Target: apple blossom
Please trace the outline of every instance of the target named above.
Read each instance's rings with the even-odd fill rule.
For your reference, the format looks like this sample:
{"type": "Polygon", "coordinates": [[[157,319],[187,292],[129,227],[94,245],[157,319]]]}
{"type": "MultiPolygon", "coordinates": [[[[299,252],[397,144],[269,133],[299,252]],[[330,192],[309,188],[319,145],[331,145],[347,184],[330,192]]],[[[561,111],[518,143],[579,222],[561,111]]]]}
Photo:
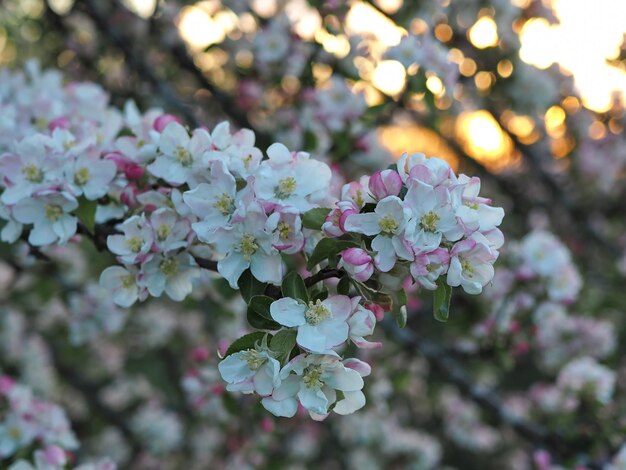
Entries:
{"type": "Polygon", "coordinates": [[[345,269],[351,277],[360,282],[364,282],[371,278],[374,272],[374,266],[372,258],[367,251],[359,248],[348,248],[340,253],[341,258],[338,264],[338,267],[345,269]]]}
{"type": "Polygon", "coordinates": [[[303,304],[292,298],[283,298],[271,303],[270,312],[273,319],[284,326],[297,328],[296,344],[309,351],[319,353],[328,353],[335,347],[345,342],[348,337],[349,327],[347,322],[352,310],[350,298],[342,294],[330,297],[323,301],[311,302],[307,305],[303,304]]]}

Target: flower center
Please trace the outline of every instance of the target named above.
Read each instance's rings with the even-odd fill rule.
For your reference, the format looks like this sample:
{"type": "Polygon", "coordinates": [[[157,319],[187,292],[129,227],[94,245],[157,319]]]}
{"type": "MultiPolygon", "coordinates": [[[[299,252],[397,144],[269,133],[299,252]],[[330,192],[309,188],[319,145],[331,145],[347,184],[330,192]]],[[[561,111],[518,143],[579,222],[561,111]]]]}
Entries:
{"type": "Polygon", "coordinates": [[[156,234],[159,241],[163,241],[171,234],[171,230],[170,226],[163,224],[158,227],[156,231],[156,234]]]}
{"type": "Polygon", "coordinates": [[[379,220],[379,228],[383,234],[393,235],[399,227],[398,222],[391,216],[388,215],[383,217],[379,220]]]}
{"type": "Polygon", "coordinates": [[[162,273],[168,277],[176,274],[179,270],[179,262],[174,259],[169,258],[164,260],[159,264],[159,268],[162,273]]]}
{"type": "Polygon", "coordinates": [[[37,166],[33,164],[26,164],[22,169],[23,174],[27,180],[33,183],[39,183],[43,181],[43,174],[41,170],[37,166]]]}
{"type": "Polygon", "coordinates": [[[285,199],[291,196],[295,192],[297,184],[295,178],[291,176],[289,176],[280,180],[275,188],[275,194],[276,198],[281,199],[285,199]]]}
{"type": "Polygon", "coordinates": [[[479,208],[479,204],[476,202],[473,203],[469,202],[465,202],[464,205],[472,209],[477,210],[479,208]]]}
{"type": "Polygon", "coordinates": [[[332,315],[331,311],[318,299],[316,304],[313,304],[313,302],[309,302],[309,306],[305,313],[305,318],[306,322],[310,325],[315,326],[333,316],[332,315]]]}
{"type": "Polygon", "coordinates": [[[247,156],[243,158],[243,163],[245,168],[248,169],[252,160],[252,154],[248,154],[247,156]]]}
{"type": "Polygon", "coordinates": [[[420,219],[420,224],[423,229],[428,232],[435,232],[437,229],[437,223],[441,217],[435,212],[431,211],[426,214],[420,219]]]}
{"type": "Polygon", "coordinates": [[[137,236],[133,236],[127,239],[126,238],[125,244],[127,248],[131,251],[135,253],[138,253],[141,249],[143,242],[142,238],[141,238],[137,236]]]}
{"type": "Polygon", "coordinates": [[[90,177],[90,173],[88,168],[84,167],[83,167],[76,171],[74,178],[76,184],[80,186],[84,185],[89,181],[90,177]]]}
{"type": "Polygon", "coordinates": [[[192,158],[191,154],[188,150],[181,146],[178,146],[175,151],[174,155],[176,159],[181,165],[185,166],[189,166],[192,162],[192,158]]]}
{"type": "Polygon", "coordinates": [[[363,193],[361,190],[357,190],[353,198],[358,207],[362,207],[364,204],[364,198],[363,193]]]}
{"type": "Polygon", "coordinates": [[[249,260],[252,255],[257,251],[259,247],[254,236],[249,234],[244,234],[241,239],[239,246],[240,251],[243,255],[244,259],[249,260]]]}
{"type": "Polygon", "coordinates": [[[282,221],[278,224],[277,229],[281,238],[286,239],[288,238],[291,232],[291,228],[289,224],[283,221],[282,221]]]}
{"type": "Polygon", "coordinates": [[[305,369],[302,380],[305,386],[310,389],[320,389],[324,384],[321,378],[323,373],[322,369],[320,365],[309,366],[309,367],[305,369]]]}
{"type": "Polygon", "coordinates": [[[22,437],[22,433],[19,427],[15,426],[13,426],[8,429],[8,433],[10,437],[14,440],[18,440],[22,437]]]}
{"type": "Polygon", "coordinates": [[[468,278],[472,278],[475,272],[475,271],[469,260],[462,258],[460,259],[462,270],[466,275],[468,278]]]}
{"type": "Polygon", "coordinates": [[[235,207],[234,204],[234,200],[231,196],[223,192],[221,196],[215,196],[216,200],[212,207],[216,209],[224,216],[230,215],[234,211],[235,207]]]}
{"type": "Polygon", "coordinates": [[[50,221],[55,222],[60,218],[63,213],[63,211],[61,207],[57,205],[46,205],[45,208],[45,214],[46,216],[50,221]]]}
{"type": "Polygon", "coordinates": [[[67,151],[74,147],[76,145],[76,141],[75,140],[70,138],[70,139],[65,140],[63,143],[64,149],[67,151]]]}
{"type": "Polygon", "coordinates": [[[260,354],[260,352],[254,349],[249,349],[242,352],[241,357],[243,360],[247,362],[249,368],[254,371],[258,370],[266,361],[267,359],[260,354]]]}
{"type": "Polygon", "coordinates": [[[133,286],[135,282],[135,279],[133,275],[127,274],[129,275],[122,276],[121,279],[122,287],[125,288],[129,288],[133,286]]]}

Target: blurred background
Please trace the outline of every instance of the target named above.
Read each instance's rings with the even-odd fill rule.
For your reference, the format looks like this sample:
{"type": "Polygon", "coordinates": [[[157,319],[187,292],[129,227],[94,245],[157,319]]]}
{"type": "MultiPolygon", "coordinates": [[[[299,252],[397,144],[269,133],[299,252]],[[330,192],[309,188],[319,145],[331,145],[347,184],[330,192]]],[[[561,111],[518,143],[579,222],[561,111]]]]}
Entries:
{"type": "MultiPolygon", "coordinates": [[[[382,336],[385,348],[366,356],[378,366],[367,391],[369,407],[348,418],[335,416],[320,424],[301,417],[290,421],[273,419],[255,401],[222,393],[214,351],[246,328],[235,293],[214,279],[183,306],[155,300],[125,313],[94,294],[90,301],[70,293],[61,300],[54,296],[64,288],[48,280],[26,281],[2,293],[0,347],[3,367],[42,395],[65,405],[83,445],[77,455],[109,456],[123,468],[232,468],[477,469],[626,468],[614,462],[625,432],[624,300],[626,192],[625,96],[626,92],[626,3],[622,0],[435,0],[417,1],[264,0],[182,1],[156,0],[2,0],[0,4],[0,66],[18,74],[34,88],[45,85],[45,69],[60,69],[66,83],[90,80],[107,90],[111,104],[129,112],[132,102],[143,111],[154,108],[179,116],[192,128],[228,120],[234,128],[254,129],[260,149],[278,141],[331,163],[348,180],[386,167],[407,151],[445,158],[457,171],[481,177],[484,193],[507,212],[503,228],[507,241],[500,267],[501,276],[484,298],[454,297],[450,324],[433,324],[429,300],[415,292],[408,327],[429,340],[419,341],[382,336]],[[552,388],[568,359],[582,356],[603,360],[615,373],[618,398],[606,406],[581,398],[574,405],[552,388]],[[557,253],[565,259],[554,276],[527,267],[557,253]],[[565,316],[537,316],[545,300],[565,316]],[[86,334],[85,321],[100,325],[86,334]],[[35,306],[25,298],[35,291],[35,306]]],[[[74,280],[95,278],[98,269],[68,251],[55,254],[74,280]]],[[[0,133],[10,133],[11,116],[0,109],[0,133]]],[[[80,245],[89,260],[96,252],[80,245]]]]}

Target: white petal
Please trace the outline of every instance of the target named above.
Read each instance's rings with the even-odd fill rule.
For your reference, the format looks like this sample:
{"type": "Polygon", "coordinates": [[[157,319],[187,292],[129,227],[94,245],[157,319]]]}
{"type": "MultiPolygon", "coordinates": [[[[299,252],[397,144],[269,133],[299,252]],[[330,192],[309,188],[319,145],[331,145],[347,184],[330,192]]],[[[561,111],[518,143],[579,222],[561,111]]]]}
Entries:
{"type": "Polygon", "coordinates": [[[290,327],[294,327],[306,324],[304,315],[306,308],[306,306],[291,298],[282,298],[270,304],[270,313],[273,319],[284,326],[290,327]]]}

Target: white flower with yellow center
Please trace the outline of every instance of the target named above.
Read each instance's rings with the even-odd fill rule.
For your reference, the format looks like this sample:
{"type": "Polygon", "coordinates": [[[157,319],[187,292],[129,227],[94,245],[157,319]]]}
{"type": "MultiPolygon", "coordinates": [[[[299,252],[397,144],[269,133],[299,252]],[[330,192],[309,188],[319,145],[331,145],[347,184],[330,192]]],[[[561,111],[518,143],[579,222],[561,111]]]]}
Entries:
{"type": "Polygon", "coordinates": [[[270,313],[273,319],[284,326],[297,328],[297,334],[296,341],[299,346],[309,351],[319,353],[330,353],[334,347],[339,346],[347,340],[349,331],[348,318],[352,311],[352,305],[349,297],[342,295],[330,296],[324,301],[311,302],[307,305],[292,298],[282,298],[272,303],[270,307],[270,313]]]}
{"type": "Polygon", "coordinates": [[[181,253],[174,256],[163,256],[159,255],[154,257],[148,262],[142,266],[142,282],[153,297],[160,297],[164,292],[171,299],[175,301],[182,301],[192,290],[193,284],[193,280],[199,276],[200,272],[193,258],[187,253],[181,253]]]}
{"type": "Polygon", "coordinates": [[[150,218],[150,223],[154,231],[154,241],[160,252],[167,252],[186,247],[188,244],[187,238],[190,231],[190,224],[188,220],[183,218],[179,218],[177,214],[173,209],[165,208],[161,208],[153,212],[150,218]]]}
{"type": "Polygon", "coordinates": [[[69,213],[78,208],[78,203],[72,195],[65,192],[45,191],[36,196],[22,200],[13,207],[13,218],[23,224],[33,224],[28,240],[34,246],[48,245],[53,243],[64,244],[76,233],[77,225],[77,218],[69,213]]]}
{"type": "Polygon", "coordinates": [[[77,196],[83,195],[89,200],[96,200],[106,195],[109,189],[109,185],[116,175],[117,169],[114,161],[100,159],[98,153],[84,153],[68,163],[65,168],[65,173],[66,181],[73,194],[77,196]]]}
{"type": "Polygon", "coordinates": [[[267,152],[269,159],[262,162],[255,176],[254,185],[255,192],[258,198],[263,201],[277,204],[281,206],[292,206],[301,212],[307,211],[323,200],[327,196],[331,178],[330,168],[325,163],[309,158],[309,154],[302,152],[292,154],[283,144],[275,143],[268,148],[267,152]]]}
{"type": "Polygon", "coordinates": [[[421,181],[410,179],[408,185],[408,191],[404,199],[405,206],[410,209],[411,213],[410,219],[407,225],[407,237],[416,253],[432,251],[440,246],[443,237],[448,241],[457,241],[463,236],[464,232],[463,228],[457,221],[450,199],[450,195],[447,188],[440,186],[435,188],[421,181]]]}
{"type": "Polygon", "coordinates": [[[279,371],[280,373],[280,363],[266,350],[253,348],[238,352],[230,355],[220,362],[218,366],[219,371],[223,379],[228,383],[227,388],[228,391],[239,391],[245,393],[251,393],[255,392],[264,397],[269,395],[273,392],[274,388],[280,384],[279,371]]]}
{"type": "Polygon", "coordinates": [[[143,300],[147,294],[143,294],[137,283],[137,274],[136,270],[130,270],[120,266],[110,266],[101,273],[99,283],[102,288],[109,292],[114,303],[122,307],[129,307],[135,303],[138,299],[143,300]]]}
{"type": "Polygon", "coordinates": [[[375,237],[372,241],[372,249],[377,252],[374,260],[377,267],[380,271],[387,272],[391,270],[395,264],[397,259],[412,260],[413,254],[408,247],[404,235],[405,229],[410,212],[403,205],[402,201],[397,196],[389,196],[379,201],[373,213],[353,214],[348,216],[344,224],[346,231],[359,233],[375,237]]]}
{"type": "Polygon", "coordinates": [[[315,419],[322,419],[330,413],[329,408],[334,404],[333,411],[338,414],[345,415],[353,413],[365,405],[365,397],[361,390],[363,386],[363,377],[368,375],[371,371],[369,365],[356,359],[349,359],[342,362],[336,355],[301,354],[291,361],[280,371],[281,382],[271,395],[262,400],[263,406],[274,415],[290,417],[296,414],[298,401],[310,414],[315,419]],[[337,391],[342,392],[343,398],[337,400],[337,391]]]}
{"type": "Polygon", "coordinates": [[[143,214],[133,216],[128,219],[118,227],[124,234],[110,235],[107,239],[107,246],[110,251],[117,256],[119,260],[125,264],[133,264],[144,261],[151,255],[150,253],[154,240],[154,235],[153,230],[143,214]]]}
{"type": "Polygon", "coordinates": [[[224,258],[218,261],[218,272],[228,281],[232,288],[237,289],[237,282],[242,273],[249,267],[254,277],[263,282],[278,284],[283,280],[283,263],[279,251],[272,246],[273,235],[267,228],[267,217],[262,209],[255,201],[249,205],[240,207],[232,217],[230,225],[220,227],[204,236],[204,241],[213,245],[214,249],[219,253],[225,254],[224,258]]]}
{"type": "Polygon", "coordinates": [[[0,156],[0,173],[4,190],[0,196],[0,201],[10,206],[25,198],[29,197],[37,191],[43,190],[60,184],[63,178],[63,165],[66,161],[51,151],[52,140],[48,137],[41,134],[36,134],[25,138],[15,145],[15,153],[7,153],[0,156]]]}
{"type": "Polygon", "coordinates": [[[236,208],[237,200],[236,182],[223,161],[217,160],[210,163],[211,175],[208,183],[200,183],[195,189],[183,193],[183,200],[190,209],[192,213],[198,217],[199,221],[192,224],[193,229],[200,240],[205,241],[207,236],[213,231],[228,224],[236,208]]]}
{"type": "Polygon", "coordinates": [[[202,181],[201,176],[203,172],[198,170],[206,169],[209,158],[205,155],[211,145],[211,135],[203,129],[196,129],[191,137],[183,126],[176,122],[171,122],[165,128],[160,136],[159,147],[160,155],[147,168],[151,174],[173,185],[180,185],[187,182],[190,186],[195,186],[202,181]]]}

